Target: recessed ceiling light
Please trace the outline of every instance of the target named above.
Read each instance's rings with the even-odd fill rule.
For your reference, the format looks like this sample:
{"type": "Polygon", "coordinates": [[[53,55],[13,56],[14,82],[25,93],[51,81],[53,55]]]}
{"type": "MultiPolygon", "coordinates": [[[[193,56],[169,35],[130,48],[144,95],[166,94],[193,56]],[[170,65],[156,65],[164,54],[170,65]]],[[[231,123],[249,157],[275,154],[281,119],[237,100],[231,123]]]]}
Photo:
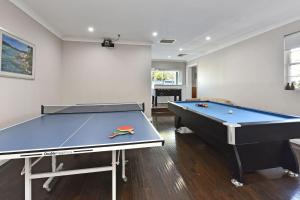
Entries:
{"type": "Polygon", "coordinates": [[[183,51],[183,48],[179,48],[179,51],[183,51]]]}
{"type": "Polygon", "coordinates": [[[171,56],[168,56],[168,58],[171,58],[171,56]]]}
{"type": "Polygon", "coordinates": [[[207,41],[211,40],[211,38],[212,37],[208,36],[205,38],[207,41]]]}
{"type": "Polygon", "coordinates": [[[88,27],[88,31],[90,32],[94,32],[94,27],[88,27]]]}
{"type": "Polygon", "coordinates": [[[157,32],[153,32],[152,35],[154,37],[155,37],[159,34],[157,32]]]}

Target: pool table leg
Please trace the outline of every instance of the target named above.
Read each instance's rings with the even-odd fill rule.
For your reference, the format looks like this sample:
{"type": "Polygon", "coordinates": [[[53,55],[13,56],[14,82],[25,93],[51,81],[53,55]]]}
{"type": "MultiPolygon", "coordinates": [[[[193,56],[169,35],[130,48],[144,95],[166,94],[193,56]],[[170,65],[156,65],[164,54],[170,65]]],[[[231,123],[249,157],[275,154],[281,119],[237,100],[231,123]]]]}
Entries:
{"type": "Polygon", "coordinates": [[[231,182],[234,186],[239,187],[243,186],[244,179],[243,176],[243,171],[240,158],[237,147],[235,145],[231,145],[229,149],[229,163],[231,170],[233,179],[232,177],[231,182]]]}
{"type": "Polygon", "coordinates": [[[181,118],[177,116],[175,118],[175,128],[178,129],[182,126],[181,122],[181,118]]]}
{"type": "Polygon", "coordinates": [[[284,159],[283,162],[282,166],[285,170],[286,168],[286,173],[291,177],[298,177],[299,171],[299,166],[297,158],[293,150],[292,149],[290,142],[287,140],[288,141],[284,141],[283,150],[284,151],[283,158],[284,159]]]}

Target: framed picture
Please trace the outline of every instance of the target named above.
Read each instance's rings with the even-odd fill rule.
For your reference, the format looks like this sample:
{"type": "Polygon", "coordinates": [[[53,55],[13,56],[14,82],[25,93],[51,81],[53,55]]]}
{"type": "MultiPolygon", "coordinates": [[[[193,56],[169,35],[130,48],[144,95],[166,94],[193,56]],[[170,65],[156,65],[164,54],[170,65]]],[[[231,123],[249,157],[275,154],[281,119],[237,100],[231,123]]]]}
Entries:
{"type": "Polygon", "coordinates": [[[19,78],[28,79],[34,79],[35,63],[35,45],[32,44],[6,31],[0,28],[0,76],[19,78]]]}

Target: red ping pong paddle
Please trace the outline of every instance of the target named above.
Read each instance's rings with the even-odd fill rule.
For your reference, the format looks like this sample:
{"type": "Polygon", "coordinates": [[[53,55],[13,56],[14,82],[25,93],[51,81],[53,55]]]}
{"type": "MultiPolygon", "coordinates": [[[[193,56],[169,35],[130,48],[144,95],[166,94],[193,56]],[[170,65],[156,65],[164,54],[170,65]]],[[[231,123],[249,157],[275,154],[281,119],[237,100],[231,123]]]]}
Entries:
{"type": "Polygon", "coordinates": [[[125,131],[132,132],[134,129],[134,127],[130,125],[126,125],[124,126],[120,126],[116,129],[119,131],[125,131]]]}
{"type": "Polygon", "coordinates": [[[134,127],[130,125],[126,125],[124,126],[120,126],[115,130],[117,131],[114,131],[110,137],[111,138],[113,138],[117,136],[128,134],[134,134],[134,127]]]}

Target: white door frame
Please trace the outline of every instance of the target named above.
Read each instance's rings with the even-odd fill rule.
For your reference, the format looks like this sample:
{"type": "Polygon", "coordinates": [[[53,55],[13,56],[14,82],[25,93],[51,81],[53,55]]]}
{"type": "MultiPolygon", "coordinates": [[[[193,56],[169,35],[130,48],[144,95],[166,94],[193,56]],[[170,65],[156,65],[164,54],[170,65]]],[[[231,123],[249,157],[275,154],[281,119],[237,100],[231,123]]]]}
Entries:
{"type": "Polygon", "coordinates": [[[192,67],[198,67],[198,63],[194,62],[195,63],[188,64],[186,68],[186,98],[192,98],[192,67]]]}

